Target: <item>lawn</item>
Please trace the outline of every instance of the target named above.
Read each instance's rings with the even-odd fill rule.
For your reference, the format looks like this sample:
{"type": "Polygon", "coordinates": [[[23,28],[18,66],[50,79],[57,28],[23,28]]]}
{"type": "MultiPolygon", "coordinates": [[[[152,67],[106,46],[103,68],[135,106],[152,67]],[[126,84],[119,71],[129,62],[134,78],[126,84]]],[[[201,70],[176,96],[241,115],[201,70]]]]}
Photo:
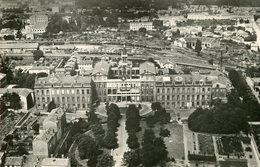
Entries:
{"type": "Polygon", "coordinates": [[[167,149],[169,153],[168,157],[174,157],[176,159],[184,159],[184,150],[183,133],[183,129],[182,125],[180,125],[176,123],[172,123],[172,124],[165,125],[167,129],[170,130],[171,136],[166,138],[164,138],[165,143],[167,147],[167,149]]]}
{"type": "Polygon", "coordinates": [[[212,136],[208,135],[206,135],[198,134],[199,149],[199,153],[205,155],[214,155],[214,149],[212,136]]]}

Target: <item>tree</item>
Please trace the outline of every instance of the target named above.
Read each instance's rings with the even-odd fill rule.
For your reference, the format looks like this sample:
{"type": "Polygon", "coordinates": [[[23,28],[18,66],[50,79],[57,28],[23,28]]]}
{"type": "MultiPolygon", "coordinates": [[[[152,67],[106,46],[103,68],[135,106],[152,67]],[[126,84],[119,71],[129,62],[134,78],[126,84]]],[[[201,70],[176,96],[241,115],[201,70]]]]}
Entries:
{"type": "Polygon", "coordinates": [[[160,102],[153,102],[151,106],[151,107],[153,111],[160,110],[162,108],[160,102]]]}
{"type": "Polygon", "coordinates": [[[165,137],[169,137],[170,135],[170,131],[167,129],[160,128],[160,136],[165,137]]]}
{"type": "Polygon", "coordinates": [[[37,74],[37,77],[40,78],[48,77],[48,74],[44,72],[41,72],[37,74]]]}
{"type": "Polygon", "coordinates": [[[84,135],[80,140],[78,146],[79,153],[79,157],[82,159],[87,159],[97,156],[98,150],[99,149],[96,143],[92,137],[88,135],[84,135]]]}
{"type": "Polygon", "coordinates": [[[200,56],[200,53],[202,49],[202,44],[201,40],[198,39],[196,42],[195,48],[195,52],[197,52],[197,56],[200,56]]]}
{"type": "Polygon", "coordinates": [[[114,166],[114,162],[113,158],[110,154],[106,153],[104,153],[98,156],[98,160],[97,167],[112,167],[114,166]]]}
{"type": "Polygon", "coordinates": [[[138,139],[135,132],[128,133],[129,135],[127,141],[128,147],[131,149],[135,149],[139,148],[139,144],[140,145],[138,141],[138,139]]]}
{"type": "Polygon", "coordinates": [[[47,109],[48,107],[47,112],[51,112],[52,110],[56,108],[56,104],[55,103],[53,99],[48,105],[47,109]]]}
{"type": "Polygon", "coordinates": [[[141,130],[140,125],[140,119],[141,119],[139,111],[137,107],[135,106],[137,105],[132,104],[127,108],[126,115],[126,129],[128,132],[132,131],[137,132],[141,130]]]}
{"type": "Polygon", "coordinates": [[[43,51],[39,50],[35,50],[33,53],[34,61],[38,61],[41,57],[44,57],[44,55],[43,51]]]}
{"type": "Polygon", "coordinates": [[[143,27],[142,26],[139,30],[140,34],[141,33],[144,37],[147,32],[147,29],[143,27]]]}
{"type": "Polygon", "coordinates": [[[19,146],[17,149],[17,154],[16,152],[17,156],[29,155],[27,154],[29,154],[27,150],[22,146],[19,146]]]}
{"type": "Polygon", "coordinates": [[[70,73],[71,76],[73,76],[77,75],[77,72],[75,70],[71,70],[70,73]]]}
{"type": "Polygon", "coordinates": [[[19,95],[18,94],[13,92],[14,93],[5,93],[2,97],[3,100],[7,107],[10,108],[17,110],[22,108],[21,104],[21,100],[19,95]]]}
{"type": "Polygon", "coordinates": [[[140,165],[141,163],[141,159],[140,150],[138,149],[136,150],[132,150],[124,153],[123,160],[124,165],[128,167],[136,167],[140,165]]]}
{"type": "Polygon", "coordinates": [[[0,115],[5,112],[7,108],[3,100],[1,98],[0,100],[0,115]]]}
{"type": "Polygon", "coordinates": [[[104,138],[104,146],[109,149],[114,149],[118,147],[117,138],[117,136],[115,132],[110,130],[109,130],[104,138]]]}
{"type": "Polygon", "coordinates": [[[99,123],[98,122],[94,123],[92,126],[91,124],[91,129],[95,136],[96,135],[101,135],[105,133],[105,132],[102,125],[99,123]]]}

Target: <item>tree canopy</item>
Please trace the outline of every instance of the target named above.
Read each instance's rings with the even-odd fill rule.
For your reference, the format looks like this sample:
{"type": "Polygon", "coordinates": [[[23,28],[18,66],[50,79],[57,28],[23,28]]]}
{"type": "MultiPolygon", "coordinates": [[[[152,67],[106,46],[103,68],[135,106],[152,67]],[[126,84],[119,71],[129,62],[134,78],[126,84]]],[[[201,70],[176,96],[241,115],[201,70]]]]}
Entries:
{"type": "Polygon", "coordinates": [[[235,91],[228,95],[228,103],[216,103],[213,107],[208,109],[198,108],[189,116],[188,121],[188,125],[190,129],[196,132],[201,132],[219,134],[225,134],[238,133],[241,131],[245,131],[243,132],[248,133],[248,126],[246,114],[241,105],[241,101],[240,101],[239,97],[235,91]]]}
{"type": "Polygon", "coordinates": [[[19,95],[18,94],[13,92],[14,93],[5,93],[2,97],[3,100],[7,107],[7,108],[11,108],[17,110],[22,108],[21,104],[21,100],[19,95]]]}
{"type": "Polygon", "coordinates": [[[79,155],[81,159],[89,159],[96,156],[98,152],[98,146],[92,137],[88,135],[84,135],[80,140],[78,145],[79,155]]]}

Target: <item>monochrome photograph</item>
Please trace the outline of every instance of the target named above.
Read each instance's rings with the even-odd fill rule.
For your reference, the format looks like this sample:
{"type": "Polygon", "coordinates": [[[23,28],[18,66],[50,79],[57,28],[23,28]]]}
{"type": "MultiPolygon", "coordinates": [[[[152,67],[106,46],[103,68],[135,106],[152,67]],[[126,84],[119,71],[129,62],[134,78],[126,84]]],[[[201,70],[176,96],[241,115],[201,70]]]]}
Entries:
{"type": "Polygon", "coordinates": [[[0,167],[260,167],[260,0],[0,0],[0,167]]]}

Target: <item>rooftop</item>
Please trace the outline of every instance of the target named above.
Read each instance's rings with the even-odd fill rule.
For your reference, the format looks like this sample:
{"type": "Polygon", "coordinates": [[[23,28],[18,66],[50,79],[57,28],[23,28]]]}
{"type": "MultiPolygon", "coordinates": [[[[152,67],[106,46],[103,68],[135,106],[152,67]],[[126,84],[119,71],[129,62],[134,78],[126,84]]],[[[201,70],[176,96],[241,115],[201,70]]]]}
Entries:
{"type": "Polygon", "coordinates": [[[100,73],[106,75],[108,75],[110,64],[106,61],[102,61],[104,60],[101,61],[97,63],[96,64],[93,70],[92,75],[94,75],[100,73]]]}
{"type": "Polygon", "coordinates": [[[1,73],[0,74],[0,80],[2,80],[6,75],[7,74],[1,73]]]}
{"type": "Polygon", "coordinates": [[[5,164],[5,166],[22,166],[23,162],[23,158],[21,157],[6,157],[5,164]]]}
{"type": "Polygon", "coordinates": [[[55,167],[64,166],[68,166],[70,162],[69,163],[69,159],[61,158],[47,158],[43,159],[43,160],[41,164],[41,166],[50,166],[55,167]]]}
{"type": "Polygon", "coordinates": [[[0,48],[1,49],[22,49],[20,48],[25,49],[37,49],[39,44],[37,43],[8,43],[4,44],[6,43],[1,43],[0,48]]]}
{"type": "Polygon", "coordinates": [[[4,94],[8,92],[9,93],[14,93],[12,92],[16,93],[21,96],[26,97],[31,93],[33,93],[33,90],[25,88],[9,88],[11,89],[4,88],[0,88],[0,94],[4,94]]]}
{"type": "Polygon", "coordinates": [[[140,65],[140,74],[148,73],[155,74],[156,74],[156,69],[153,63],[147,61],[141,64],[140,65]]]}
{"type": "Polygon", "coordinates": [[[56,134],[54,129],[52,128],[47,129],[39,132],[41,133],[35,137],[34,141],[41,140],[42,141],[49,142],[55,134],[56,134]]]}
{"type": "Polygon", "coordinates": [[[72,76],[68,75],[64,76],[60,76],[56,75],[57,76],[51,76],[42,78],[38,78],[38,80],[36,80],[36,85],[43,84],[90,84],[91,80],[91,78],[90,77],[76,76],[72,76]]]}

